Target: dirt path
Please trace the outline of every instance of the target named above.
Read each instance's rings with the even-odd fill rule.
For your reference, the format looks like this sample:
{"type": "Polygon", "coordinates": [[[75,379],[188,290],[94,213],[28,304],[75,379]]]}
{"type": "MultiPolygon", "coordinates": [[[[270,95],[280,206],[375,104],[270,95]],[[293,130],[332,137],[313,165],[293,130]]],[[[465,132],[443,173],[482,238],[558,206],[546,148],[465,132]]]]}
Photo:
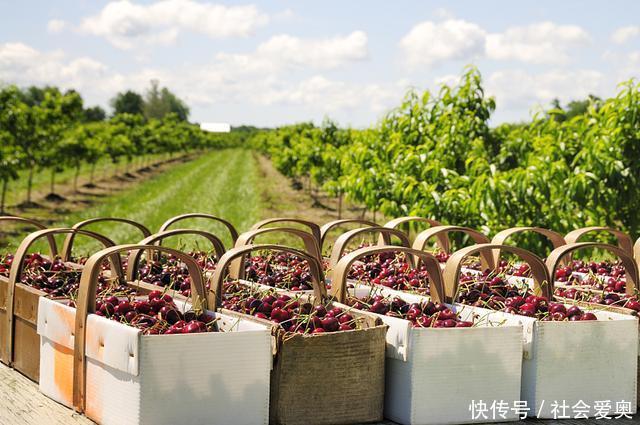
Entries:
{"type": "MultiPolygon", "coordinates": [[[[292,181],[277,171],[268,158],[257,153],[253,153],[259,168],[264,218],[283,216],[302,218],[321,224],[338,219],[337,199],[320,194],[316,197],[311,196],[305,189],[294,189],[292,181]]],[[[347,203],[342,212],[342,218],[363,218],[363,209],[347,203]]],[[[372,214],[366,213],[366,219],[372,219],[372,214]]]]}

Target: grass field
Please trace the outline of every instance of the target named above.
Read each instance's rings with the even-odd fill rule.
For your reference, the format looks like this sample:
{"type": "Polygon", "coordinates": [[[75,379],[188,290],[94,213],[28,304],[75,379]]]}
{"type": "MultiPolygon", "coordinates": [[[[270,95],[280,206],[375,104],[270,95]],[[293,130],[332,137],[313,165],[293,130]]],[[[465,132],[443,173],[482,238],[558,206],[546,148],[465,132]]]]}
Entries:
{"type": "MultiPolygon", "coordinates": [[[[6,202],[8,206],[16,205],[24,201],[26,197],[28,172],[26,169],[19,172],[17,180],[10,182],[7,193],[6,202]]],[[[35,198],[48,194],[50,191],[51,176],[49,168],[35,172],[33,178],[32,197],[35,198]]],[[[114,164],[106,157],[99,160],[95,167],[94,178],[96,180],[112,175],[114,172],[125,169],[125,164],[114,164]]],[[[64,188],[72,185],[75,174],[75,169],[71,168],[67,168],[56,174],[55,183],[56,192],[64,188]]],[[[83,164],[80,169],[78,180],[78,185],[81,186],[90,181],[91,167],[87,164],[83,164]]],[[[148,155],[146,159],[147,163],[151,163],[161,159],[161,155],[148,155]]],[[[129,168],[134,169],[141,164],[140,160],[135,160],[129,168]]]]}
{"type": "MultiPolygon", "coordinates": [[[[71,198],[67,203],[15,213],[23,216],[46,220],[51,227],[66,227],[83,220],[96,217],[115,217],[128,218],[144,224],[155,233],[165,220],[176,215],[192,212],[202,212],[222,217],[229,221],[241,232],[248,230],[252,224],[264,218],[282,216],[305,218],[321,224],[337,218],[337,212],[331,207],[332,199],[322,198],[323,206],[314,205],[314,199],[304,192],[293,189],[289,180],[276,171],[268,160],[249,150],[241,149],[229,149],[210,152],[191,160],[168,165],[152,176],[133,181],[121,182],[122,187],[113,191],[113,186],[119,184],[117,180],[97,184],[103,191],[83,194],[79,199],[71,198]]],[[[141,235],[128,226],[117,224],[96,224],[87,228],[104,234],[117,243],[131,243],[140,241],[141,235]]],[[[222,238],[226,248],[230,247],[231,241],[225,227],[204,219],[190,219],[172,227],[193,227],[210,231],[222,238]]],[[[177,237],[166,245],[188,249],[199,248],[208,249],[204,239],[177,237]]],[[[99,248],[97,244],[84,237],[78,237],[75,252],[84,255],[99,248]]],[[[280,236],[262,237],[258,242],[284,242],[301,247],[296,240],[280,236]]],[[[15,248],[24,236],[22,232],[4,239],[10,249],[15,248]]],[[[344,210],[344,217],[354,217],[360,215],[361,209],[353,208],[344,210]]],[[[40,244],[34,249],[45,250],[47,246],[40,244]]]]}
{"type": "MultiPolygon", "coordinates": [[[[258,219],[260,197],[257,192],[257,176],[254,158],[249,150],[226,150],[209,153],[195,160],[174,166],[170,171],[151,178],[129,189],[109,197],[82,211],[66,217],[55,224],[66,226],[85,219],[95,217],[119,217],[128,218],[144,224],[154,233],[165,220],[173,216],[190,212],[205,212],[222,217],[232,222],[237,228],[245,229],[258,219]]],[[[136,242],[141,238],[127,226],[110,224],[95,224],[89,228],[109,236],[116,243],[136,242]]],[[[199,228],[212,231],[223,238],[226,247],[232,242],[222,227],[202,219],[193,219],[176,226],[195,225],[199,228]]],[[[78,238],[79,249],[89,246],[87,240],[82,241],[78,238]]]]}

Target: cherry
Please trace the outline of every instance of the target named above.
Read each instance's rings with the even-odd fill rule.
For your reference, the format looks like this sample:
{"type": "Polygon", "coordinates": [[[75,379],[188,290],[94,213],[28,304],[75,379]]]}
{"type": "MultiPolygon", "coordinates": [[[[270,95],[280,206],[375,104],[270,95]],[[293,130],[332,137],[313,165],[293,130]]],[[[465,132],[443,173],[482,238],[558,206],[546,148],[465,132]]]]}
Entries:
{"type": "Polygon", "coordinates": [[[322,328],[329,332],[334,332],[339,330],[339,324],[338,320],[333,317],[325,317],[325,318],[321,320],[322,328]]]}
{"type": "Polygon", "coordinates": [[[566,316],[571,318],[573,316],[580,315],[582,314],[581,309],[577,306],[576,307],[575,305],[568,308],[566,316]]]}
{"type": "Polygon", "coordinates": [[[549,313],[553,314],[557,312],[561,312],[562,314],[566,315],[567,311],[566,307],[562,304],[556,303],[551,303],[549,307],[549,313]]]}
{"type": "Polygon", "coordinates": [[[324,317],[327,313],[327,312],[326,308],[322,305],[318,305],[314,307],[313,310],[318,317],[324,317]]]}

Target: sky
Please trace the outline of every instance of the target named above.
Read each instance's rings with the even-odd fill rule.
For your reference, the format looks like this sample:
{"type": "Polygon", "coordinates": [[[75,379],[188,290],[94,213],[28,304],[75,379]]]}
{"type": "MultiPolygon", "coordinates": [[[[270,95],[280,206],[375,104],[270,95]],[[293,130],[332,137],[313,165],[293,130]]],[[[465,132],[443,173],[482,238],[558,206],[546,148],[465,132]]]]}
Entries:
{"type": "Polygon", "coordinates": [[[130,89],[143,93],[154,78],[189,103],[192,121],[273,126],[312,120],[319,124],[326,116],[345,126],[366,127],[378,121],[386,112],[399,104],[408,89],[437,91],[441,84],[453,84],[469,63],[481,71],[486,93],[496,98],[497,107],[491,124],[526,120],[556,97],[564,103],[593,94],[603,97],[615,96],[619,82],[640,76],[640,0],[582,1],[471,1],[412,1],[336,0],[311,1],[209,2],[201,0],[118,1],[92,0],[0,0],[0,83],[24,86],[49,84],[81,91],[87,106],[98,104],[109,110],[109,100],[118,92],[130,89]]]}

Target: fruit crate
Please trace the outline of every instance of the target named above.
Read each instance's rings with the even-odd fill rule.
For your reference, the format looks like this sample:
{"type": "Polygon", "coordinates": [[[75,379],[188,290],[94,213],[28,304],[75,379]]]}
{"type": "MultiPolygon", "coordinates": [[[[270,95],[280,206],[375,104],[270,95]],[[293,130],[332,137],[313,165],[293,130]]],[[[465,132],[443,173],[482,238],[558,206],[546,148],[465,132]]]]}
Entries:
{"type": "MultiPolygon", "coordinates": [[[[256,238],[268,234],[275,234],[287,236],[292,236],[300,240],[304,247],[304,251],[321,262],[322,257],[318,242],[312,233],[298,229],[289,227],[261,227],[261,228],[250,230],[241,234],[236,241],[234,247],[237,248],[253,244],[256,238]]],[[[238,258],[230,265],[229,272],[232,278],[237,278],[241,272],[240,269],[245,267],[245,263],[238,258]]]]}
{"type": "MultiPolygon", "coordinates": [[[[410,227],[412,223],[422,223],[426,224],[430,227],[442,226],[442,223],[434,219],[427,218],[418,216],[404,216],[402,217],[398,217],[391,220],[384,224],[384,227],[394,229],[400,230],[400,228],[409,226],[410,227]]],[[[409,228],[404,232],[409,238],[411,233],[411,229],[409,228]]]]}
{"type": "MultiPolygon", "coordinates": [[[[130,219],[114,217],[97,217],[78,222],[71,226],[72,229],[77,230],[83,229],[97,223],[116,223],[121,225],[124,224],[138,232],[141,233],[143,238],[149,237],[151,235],[151,231],[144,225],[140,223],[130,219]]],[[[72,249],[75,239],[77,233],[68,233],[64,240],[61,255],[64,258],[72,259],[72,249]]]]}
{"type": "MultiPolygon", "coordinates": [[[[235,244],[238,237],[238,232],[234,226],[228,221],[222,218],[210,214],[200,213],[188,213],[172,217],[166,220],[159,228],[158,233],[161,233],[166,231],[177,222],[195,219],[203,219],[217,223],[225,227],[229,234],[231,241],[231,245],[235,244]]],[[[190,229],[194,228],[190,226],[186,227],[190,229]]]]}
{"type": "MultiPolygon", "coordinates": [[[[38,327],[42,355],[40,366],[41,377],[40,390],[54,400],[85,413],[87,417],[101,424],[146,424],[205,423],[217,424],[240,423],[268,423],[269,376],[272,365],[272,338],[269,326],[235,318],[215,311],[215,303],[207,310],[203,278],[196,262],[186,254],[168,248],[148,245],[123,245],[100,251],[89,258],[83,271],[76,308],[68,306],[63,300],[40,299],[38,327]],[[188,267],[195,302],[215,321],[218,331],[185,335],[163,334],[143,334],[142,330],[96,314],[96,283],[103,260],[120,253],[140,249],[158,251],[175,256],[188,267]]],[[[186,310],[193,306],[189,303],[176,299],[177,306],[186,310]]]]}
{"type": "MultiPolygon", "coordinates": [[[[153,256],[153,252],[148,252],[146,269],[144,274],[138,274],[141,259],[144,252],[143,250],[132,250],[127,257],[127,268],[126,281],[131,282],[135,281],[139,285],[150,290],[166,287],[170,285],[174,285],[172,289],[179,292],[182,296],[190,297],[190,288],[186,270],[176,263],[162,266],[162,270],[154,270],[151,264],[161,258],[153,256]],[[169,281],[165,280],[169,276],[169,281]]],[[[205,240],[212,247],[210,252],[197,252],[189,253],[199,264],[206,281],[206,289],[209,289],[208,281],[219,258],[226,252],[222,240],[212,233],[206,231],[194,229],[171,229],[155,233],[137,243],[141,245],[160,245],[166,239],[178,236],[196,236],[205,240]]]]}
{"type": "MultiPolygon", "coordinates": [[[[94,232],[62,228],[56,228],[36,231],[28,235],[21,243],[17,250],[11,266],[9,279],[6,284],[0,282],[6,292],[5,311],[5,316],[0,325],[3,329],[1,341],[3,355],[3,361],[36,382],[39,380],[39,338],[37,334],[38,310],[38,302],[41,297],[50,296],[47,292],[22,282],[22,277],[29,250],[38,239],[47,238],[50,242],[55,235],[75,233],[90,237],[107,247],[115,246],[111,240],[94,232]]],[[[83,265],[67,262],[68,258],[62,257],[62,261],[67,271],[80,270],[83,265]]],[[[120,267],[119,262],[113,267],[120,267]]]]}
{"type": "MultiPolygon", "coordinates": [[[[4,253],[1,255],[11,255],[10,258],[5,257],[0,267],[0,361],[6,364],[10,363],[12,359],[12,351],[8,350],[7,343],[8,342],[7,335],[8,330],[7,327],[8,320],[7,313],[7,294],[9,286],[10,269],[12,264],[15,259],[15,253],[4,253]]],[[[35,230],[42,230],[47,229],[45,225],[37,221],[20,217],[10,216],[0,216],[0,223],[13,223],[33,228],[35,230]]],[[[56,241],[51,234],[47,239],[50,251],[49,258],[55,257],[58,253],[56,241]]]]}
{"type": "MultiPolygon", "coordinates": [[[[425,250],[430,241],[435,240],[437,248],[436,258],[438,258],[441,268],[444,268],[446,261],[451,254],[451,248],[450,237],[452,233],[456,233],[468,236],[471,241],[475,244],[488,243],[489,239],[486,235],[474,229],[460,226],[444,225],[437,225],[417,234],[412,244],[412,248],[421,251],[425,250]]],[[[480,252],[480,265],[484,268],[494,268],[495,261],[489,253],[485,252],[480,252]]]]}
{"type": "Polygon", "coordinates": [[[335,220],[328,222],[324,224],[320,227],[320,248],[322,253],[324,253],[326,248],[328,252],[331,252],[333,245],[327,245],[327,240],[330,233],[335,230],[340,228],[344,228],[350,225],[359,225],[359,227],[378,227],[378,224],[372,221],[361,219],[343,219],[335,220]]]}
{"type": "MultiPolygon", "coordinates": [[[[439,328],[433,325],[441,313],[437,312],[426,318],[427,323],[417,319],[415,323],[404,318],[391,316],[387,313],[378,315],[383,322],[389,326],[386,338],[386,368],[385,417],[401,424],[452,424],[472,422],[468,407],[473,400],[502,400],[511,406],[520,399],[522,356],[522,326],[516,318],[500,312],[487,312],[467,306],[443,305],[455,313],[467,325],[475,321],[474,327],[439,328]]],[[[347,295],[355,296],[359,300],[373,292],[390,299],[401,299],[406,305],[412,303],[422,305],[431,302],[433,308],[443,301],[444,291],[439,263],[433,255],[417,250],[393,246],[378,246],[358,249],[344,256],[332,270],[332,293],[341,302],[347,302],[347,295]],[[412,294],[350,281],[351,288],[347,288],[349,268],[363,257],[386,252],[401,253],[419,258],[429,270],[430,297],[412,294]]],[[[518,414],[511,410],[502,420],[507,421],[517,420],[518,414]]]]}
{"type": "MultiPolygon", "coordinates": [[[[638,319],[633,316],[590,308],[587,312],[596,316],[598,320],[570,321],[542,321],[535,318],[513,314],[522,322],[524,334],[524,354],[522,384],[522,397],[537,417],[544,418],[553,418],[551,403],[565,401],[570,407],[581,401],[590,407],[589,416],[595,416],[594,403],[600,400],[623,401],[632,403],[632,412],[636,412],[636,382],[638,347],[638,319]]],[[[499,249],[517,255],[529,265],[536,291],[550,300],[552,287],[548,272],[542,260],[530,252],[515,247],[493,244],[479,244],[462,249],[452,254],[447,262],[444,272],[445,293],[455,302],[459,296],[458,283],[464,257],[487,251],[499,249]]],[[[571,308],[573,304],[565,304],[565,308],[571,308]]]]}
{"type": "Polygon", "coordinates": [[[282,227],[283,223],[288,227],[292,227],[292,225],[306,228],[304,229],[312,234],[320,249],[321,231],[320,226],[313,222],[307,220],[289,217],[276,217],[263,220],[253,224],[250,230],[255,230],[263,228],[282,227]]]}
{"type": "Polygon", "coordinates": [[[403,232],[394,228],[374,226],[367,227],[359,228],[350,230],[343,233],[337,238],[332,248],[330,256],[328,259],[328,267],[329,271],[343,256],[348,253],[349,245],[359,238],[366,234],[379,234],[377,244],[385,246],[392,245],[392,237],[398,240],[397,246],[408,247],[412,246],[407,235],[403,232]]]}
{"type": "MultiPolygon", "coordinates": [[[[344,424],[380,421],[383,417],[385,337],[387,327],[371,315],[363,315],[361,319],[362,329],[309,334],[284,332],[279,325],[269,322],[277,339],[277,347],[271,379],[270,424],[344,424]]],[[[318,304],[333,305],[326,298],[326,292],[321,265],[315,257],[297,249],[268,244],[264,245],[250,245],[232,249],[223,256],[215,270],[212,287],[220,305],[223,299],[223,283],[226,269],[237,259],[244,261],[244,257],[252,251],[264,250],[283,251],[300,257],[308,262],[314,290],[313,301],[318,304]]],[[[239,284],[254,286],[251,282],[243,282],[241,274],[239,284]]]]}

